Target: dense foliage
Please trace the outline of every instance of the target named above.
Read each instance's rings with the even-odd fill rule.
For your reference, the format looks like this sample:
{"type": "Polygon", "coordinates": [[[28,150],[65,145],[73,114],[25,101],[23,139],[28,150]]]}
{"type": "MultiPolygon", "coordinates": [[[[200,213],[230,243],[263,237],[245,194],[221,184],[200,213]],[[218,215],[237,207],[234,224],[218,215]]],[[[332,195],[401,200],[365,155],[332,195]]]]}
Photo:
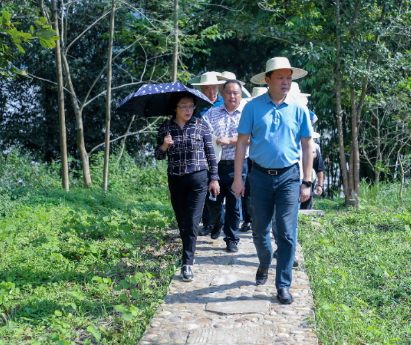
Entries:
{"type": "MultiPolygon", "coordinates": [[[[323,155],[327,162],[326,181],[328,195],[338,195],[344,171],[341,167],[342,158],[346,161],[351,180],[358,180],[355,172],[359,170],[359,179],[390,181],[399,177],[399,160],[405,163],[402,175],[409,173],[409,108],[411,93],[410,68],[410,1],[398,1],[352,0],[341,3],[315,0],[246,2],[235,0],[218,1],[210,0],[201,1],[181,0],[179,14],[179,80],[184,81],[207,70],[230,70],[247,83],[249,90],[254,86],[248,82],[252,75],[264,70],[267,58],[281,55],[289,57],[293,65],[307,69],[311,73],[300,82],[301,90],[311,94],[309,106],[320,117],[315,129],[322,134],[321,143],[323,155]],[[335,97],[339,89],[341,98],[335,97]],[[339,118],[342,126],[338,132],[339,118]]],[[[57,97],[55,69],[54,54],[51,50],[41,50],[37,45],[24,45],[25,55],[15,54],[14,65],[28,71],[33,78],[18,77],[15,81],[9,79],[0,83],[0,147],[4,149],[17,143],[46,161],[58,159],[59,151],[57,97]]],[[[173,38],[173,0],[135,2],[128,0],[117,3],[115,27],[113,75],[113,107],[124,97],[145,82],[169,82],[171,78],[171,61],[173,38]]],[[[59,16],[64,19],[62,37],[63,49],[66,53],[76,94],[82,106],[86,151],[90,152],[95,146],[103,142],[105,127],[105,75],[108,41],[108,17],[111,1],[101,0],[66,3],[58,2],[59,16]]],[[[0,11],[7,9],[11,19],[24,18],[19,25],[23,31],[30,32],[30,23],[43,12],[31,2],[7,0],[0,11]]],[[[133,157],[140,157],[150,153],[154,140],[153,133],[144,133],[127,138],[126,149],[133,157]]],[[[76,122],[68,91],[65,97],[68,153],[78,158],[76,122]]],[[[128,114],[113,113],[110,135],[113,139],[125,133],[132,119],[128,114]]],[[[131,123],[130,132],[135,132],[148,125],[147,120],[137,118],[131,123]]],[[[44,15],[50,17],[50,1],[44,1],[44,15]]]]}

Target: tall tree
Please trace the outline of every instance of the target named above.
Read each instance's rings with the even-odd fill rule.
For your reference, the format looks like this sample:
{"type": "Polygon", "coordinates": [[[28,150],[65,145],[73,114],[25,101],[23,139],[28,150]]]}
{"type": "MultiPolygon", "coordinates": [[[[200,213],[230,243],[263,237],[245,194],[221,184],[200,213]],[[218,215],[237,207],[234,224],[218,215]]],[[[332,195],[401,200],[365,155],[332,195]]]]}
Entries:
{"type": "Polygon", "coordinates": [[[109,165],[110,145],[110,133],[111,111],[111,90],[112,68],[112,56],[113,44],[114,28],[115,6],[115,0],[112,0],[112,6],[110,20],[110,31],[109,44],[107,66],[107,84],[106,91],[107,89],[106,102],[106,122],[105,145],[104,163],[103,178],[103,188],[104,192],[107,192],[108,176],[109,165]]]}
{"type": "MultiPolygon", "coordinates": [[[[56,48],[55,52],[56,60],[57,80],[58,86],[58,100],[59,120],[60,142],[60,154],[62,166],[62,172],[61,170],[62,180],[62,186],[68,193],[69,189],[68,162],[67,157],[67,142],[66,135],[65,112],[64,93],[62,68],[61,57],[60,43],[59,39],[56,43],[56,48]]],[[[57,9],[56,0],[52,0],[53,23],[57,37],[59,35],[57,9]]],[[[41,6],[43,13],[44,11],[43,6],[41,6]]],[[[43,1],[41,1],[41,5],[43,5],[43,1]]]]}
{"type": "Polygon", "coordinates": [[[172,72],[173,70],[172,77],[173,82],[177,81],[178,63],[178,18],[179,4],[179,0],[174,0],[174,36],[173,51],[172,72]]]}

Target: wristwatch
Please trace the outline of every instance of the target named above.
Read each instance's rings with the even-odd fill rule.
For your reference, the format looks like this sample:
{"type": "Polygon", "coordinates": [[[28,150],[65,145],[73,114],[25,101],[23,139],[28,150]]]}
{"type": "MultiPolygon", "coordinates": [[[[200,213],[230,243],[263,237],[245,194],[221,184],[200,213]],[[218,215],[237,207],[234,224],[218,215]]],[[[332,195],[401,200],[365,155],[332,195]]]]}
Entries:
{"type": "Polygon", "coordinates": [[[323,185],[318,184],[317,187],[322,187],[320,188],[324,189],[323,186],[323,185]]]}
{"type": "Polygon", "coordinates": [[[311,187],[312,186],[312,182],[310,181],[304,181],[303,179],[302,184],[303,184],[308,187],[311,187]]]}

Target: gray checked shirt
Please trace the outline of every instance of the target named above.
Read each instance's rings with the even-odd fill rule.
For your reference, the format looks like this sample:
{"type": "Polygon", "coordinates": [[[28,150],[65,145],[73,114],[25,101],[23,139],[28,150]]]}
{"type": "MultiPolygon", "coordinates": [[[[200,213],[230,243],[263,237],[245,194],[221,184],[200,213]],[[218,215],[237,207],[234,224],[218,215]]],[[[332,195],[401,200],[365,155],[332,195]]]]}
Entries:
{"type": "MultiPolygon", "coordinates": [[[[212,134],[218,137],[227,137],[229,138],[238,136],[238,132],[237,130],[241,116],[242,110],[245,104],[241,104],[234,112],[230,114],[227,110],[225,104],[219,106],[211,108],[204,114],[205,119],[211,126],[212,130],[212,134]]],[[[222,151],[221,160],[234,160],[236,147],[235,145],[222,145],[222,151]]],[[[245,158],[249,157],[248,156],[248,148],[247,146],[246,154],[245,158]]]]}

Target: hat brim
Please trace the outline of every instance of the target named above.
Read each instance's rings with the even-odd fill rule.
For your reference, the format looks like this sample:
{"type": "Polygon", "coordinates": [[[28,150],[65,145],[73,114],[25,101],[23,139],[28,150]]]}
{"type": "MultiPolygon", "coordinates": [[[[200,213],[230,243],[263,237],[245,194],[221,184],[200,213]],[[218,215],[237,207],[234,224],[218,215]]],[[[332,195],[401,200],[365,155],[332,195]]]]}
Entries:
{"type": "MultiPolygon", "coordinates": [[[[231,80],[233,79],[224,78],[226,77],[217,76],[217,79],[223,81],[224,81],[224,84],[227,80],[231,80]]],[[[237,80],[241,85],[245,85],[245,82],[244,82],[237,80]]]]}
{"type": "Polygon", "coordinates": [[[201,86],[214,85],[218,85],[223,84],[226,82],[224,81],[218,81],[216,82],[211,82],[195,83],[191,83],[191,85],[201,86]]]}
{"type": "MultiPolygon", "coordinates": [[[[302,69],[292,67],[290,68],[278,68],[281,69],[291,69],[293,73],[292,74],[292,80],[300,79],[308,74],[308,72],[302,69]]],[[[255,84],[266,84],[265,78],[266,74],[266,73],[277,70],[278,69],[273,69],[275,70],[272,70],[260,73],[256,75],[251,78],[251,82],[255,84]]]]}

